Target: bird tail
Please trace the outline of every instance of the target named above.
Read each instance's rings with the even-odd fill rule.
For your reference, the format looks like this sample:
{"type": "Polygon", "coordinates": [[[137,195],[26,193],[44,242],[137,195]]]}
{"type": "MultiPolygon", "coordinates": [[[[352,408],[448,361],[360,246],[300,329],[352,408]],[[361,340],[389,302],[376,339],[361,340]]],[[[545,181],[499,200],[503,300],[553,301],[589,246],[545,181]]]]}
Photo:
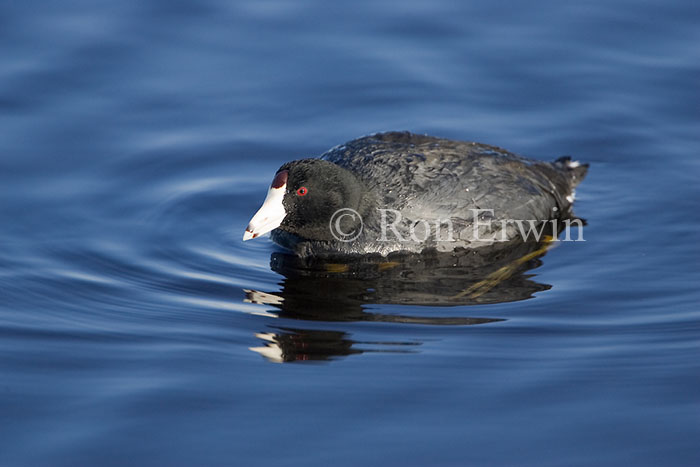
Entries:
{"type": "Polygon", "coordinates": [[[575,161],[569,156],[564,156],[557,159],[554,163],[554,165],[567,172],[571,180],[571,184],[572,188],[578,185],[585,177],[589,167],[589,163],[580,163],[579,161],[575,161]]]}

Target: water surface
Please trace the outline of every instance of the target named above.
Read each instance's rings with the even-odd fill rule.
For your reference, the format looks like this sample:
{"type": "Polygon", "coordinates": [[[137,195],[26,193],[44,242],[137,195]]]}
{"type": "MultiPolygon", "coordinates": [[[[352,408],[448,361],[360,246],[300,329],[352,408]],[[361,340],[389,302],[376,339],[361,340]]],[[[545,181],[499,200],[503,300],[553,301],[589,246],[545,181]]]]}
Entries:
{"type": "Polygon", "coordinates": [[[480,2],[354,2],[352,6],[325,2],[11,2],[0,7],[0,220],[0,464],[5,465],[356,465],[378,460],[389,465],[697,465],[700,460],[700,348],[699,145],[700,9],[694,1],[480,2]],[[469,289],[508,262],[506,257],[455,266],[430,260],[380,264],[303,265],[276,249],[266,238],[242,244],[241,235],[278,166],[289,160],[316,155],[351,138],[381,130],[406,130],[497,145],[527,156],[550,160],[567,153],[592,165],[587,178],[579,188],[575,212],[587,220],[583,242],[563,242],[513,269],[506,279],[485,288],[469,289]]]}

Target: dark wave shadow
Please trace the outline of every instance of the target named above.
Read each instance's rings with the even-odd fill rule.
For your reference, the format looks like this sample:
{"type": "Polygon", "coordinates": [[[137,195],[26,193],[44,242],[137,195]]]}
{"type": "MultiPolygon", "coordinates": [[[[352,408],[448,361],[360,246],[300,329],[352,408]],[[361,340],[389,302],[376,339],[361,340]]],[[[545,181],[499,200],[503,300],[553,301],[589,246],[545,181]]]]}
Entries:
{"type": "MultiPolygon", "coordinates": [[[[510,302],[528,299],[538,292],[548,290],[552,286],[534,281],[528,271],[541,265],[541,258],[554,243],[538,243],[530,242],[479,250],[468,250],[452,253],[395,254],[388,257],[360,257],[325,260],[314,258],[300,258],[292,254],[277,252],[272,254],[270,262],[272,270],[284,276],[280,291],[272,292],[245,290],[247,302],[266,305],[273,308],[269,313],[277,317],[305,321],[341,322],[365,321],[433,325],[475,325],[503,321],[503,318],[435,316],[435,309],[427,311],[428,315],[387,314],[368,309],[372,305],[384,304],[434,307],[452,307],[510,302]]],[[[257,335],[266,345],[251,349],[274,361],[294,361],[323,360],[366,352],[407,352],[406,346],[417,346],[419,342],[372,343],[372,350],[364,349],[345,332],[294,328],[272,328],[257,335]]]]}

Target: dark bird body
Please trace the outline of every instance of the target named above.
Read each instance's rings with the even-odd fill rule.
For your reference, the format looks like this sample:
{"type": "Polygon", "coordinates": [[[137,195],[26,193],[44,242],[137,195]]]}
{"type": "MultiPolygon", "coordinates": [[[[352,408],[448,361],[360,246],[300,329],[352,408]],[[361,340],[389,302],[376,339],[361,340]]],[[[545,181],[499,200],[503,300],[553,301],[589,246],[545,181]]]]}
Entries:
{"type": "MultiPolygon", "coordinates": [[[[497,147],[476,143],[456,141],[405,132],[389,132],[359,138],[330,150],[317,159],[305,159],[284,164],[278,172],[288,178],[283,202],[286,214],[279,227],[272,231],[272,240],[302,256],[317,255],[387,253],[399,251],[418,252],[428,249],[451,251],[461,248],[479,248],[498,242],[522,241],[521,231],[509,220],[532,221],[538,223],[567,218],[571,212],[574,188],[586,174],[587,166],[563,157],[552,163],[524,158],[497,147]],[[361,233],[351,241],[338,240],[333,234],[333,213],[342,208],[351,208],[362,218],[361,233]],[[300,188],[308,191],[308,196],[297,196],[300,188]]],[[[342,232],[357,232],[360,222],[347,216],[339,226],[342,232]]]]}

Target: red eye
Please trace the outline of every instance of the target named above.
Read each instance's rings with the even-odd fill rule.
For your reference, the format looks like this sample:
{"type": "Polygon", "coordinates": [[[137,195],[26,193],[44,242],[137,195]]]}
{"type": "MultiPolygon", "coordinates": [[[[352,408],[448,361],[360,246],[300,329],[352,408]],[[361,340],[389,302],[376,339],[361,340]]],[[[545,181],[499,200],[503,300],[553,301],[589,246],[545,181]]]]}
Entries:
{"type": "Polygon", "coordinates": [[[308,193],[308,189],[307,188],[302,186],[297,190],[297,194],[300,196],[304,196],[308,193]]]}

